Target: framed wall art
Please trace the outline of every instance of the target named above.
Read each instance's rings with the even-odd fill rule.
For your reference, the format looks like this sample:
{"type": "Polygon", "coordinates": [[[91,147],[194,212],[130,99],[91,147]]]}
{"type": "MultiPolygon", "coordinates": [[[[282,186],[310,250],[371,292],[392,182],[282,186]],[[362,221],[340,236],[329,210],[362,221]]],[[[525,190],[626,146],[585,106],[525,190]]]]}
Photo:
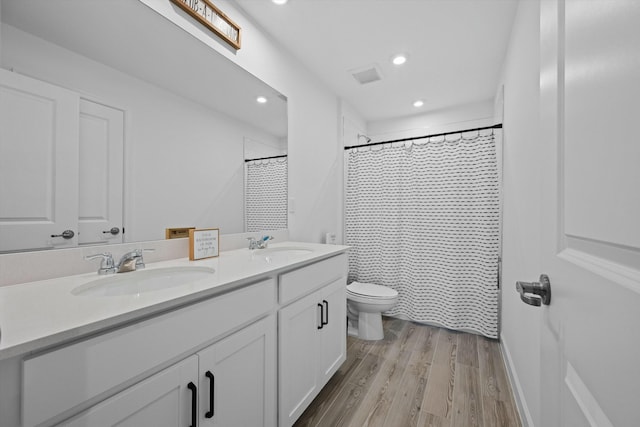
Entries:
{"type": "Polygon", "coordinates": [[[170,1],[178,6],[196,20],[237,50],[241,48],[241,28],[219,9],[208,0],[172,0],[170,1]]]}

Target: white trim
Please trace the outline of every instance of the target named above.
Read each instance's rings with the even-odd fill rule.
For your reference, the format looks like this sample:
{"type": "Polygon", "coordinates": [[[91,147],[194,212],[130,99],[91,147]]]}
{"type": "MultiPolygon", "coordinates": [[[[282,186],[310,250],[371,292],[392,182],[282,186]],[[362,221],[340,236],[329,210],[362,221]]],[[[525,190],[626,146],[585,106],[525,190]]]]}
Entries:
{"type": "Polygon", "coordinates": [[[604,412],[596,400],[570,363],[567,363],[565,381],[567,386],[586,419],[592,427],[613,427],[613,425],[604,412]]]}
{"type": "Polygon", "coordinates": [[[558,257],[613,282],[634,292],[640,294],[640,271],[625,266],[575,249],[569,248],[559,252],[558,257]]]}
{"type": "Polygon", "coordinates": [[[500,348],[502,352],[506,367],[508,378],[513,390],[517,408],[523,427],[535,427],[532,417],[527,404],[521,384],[514,366],[512,358],[507,346],[504,335],[500,334],[500,348]]]}

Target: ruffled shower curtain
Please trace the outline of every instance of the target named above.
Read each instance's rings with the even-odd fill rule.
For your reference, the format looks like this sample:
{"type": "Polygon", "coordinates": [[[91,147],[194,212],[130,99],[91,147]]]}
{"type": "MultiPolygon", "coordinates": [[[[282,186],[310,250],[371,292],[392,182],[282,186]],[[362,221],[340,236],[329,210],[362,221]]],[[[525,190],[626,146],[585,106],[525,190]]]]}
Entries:
{"type": "Polygon", "coordinates": [[[288,167],[287,156],[264,160],[253,160],[245,163],[245,232],[261,232],[271,230],[287,229],[287,209],[288,167]]]}
{"type": "Polygon", "coordinates": [[[471,331],[493,338],[498,337],[498,265],[500,242],[500,197],[497,154],[494,133],[469,136],[465,134],[430,139],[425,142],[415,141],[352,149],[348,153],[348,169],[345,206],[346,214],[346,244],[352,247],[349,251],[349,281],[369,282],[391,287],[399,292],[399,303],[386,314],[439,325],[453,329],[471,331]]]}

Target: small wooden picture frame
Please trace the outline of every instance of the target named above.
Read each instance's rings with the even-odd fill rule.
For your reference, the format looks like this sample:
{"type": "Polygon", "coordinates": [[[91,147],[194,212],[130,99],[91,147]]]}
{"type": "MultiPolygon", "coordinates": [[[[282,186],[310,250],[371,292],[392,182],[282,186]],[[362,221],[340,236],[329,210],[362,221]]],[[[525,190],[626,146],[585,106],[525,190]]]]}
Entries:
{"type": "Polygon", "coordinates": [[[165,229],[165,239],[169,239],[188,238],[189,236],[189,230],[192,230],[196,228],[194,227],[182,227],[180,228],[169,228],[165,229]]]}
{"type": "Polygon", "coordinates": [[[241,28],[209,0],[170,0],[201,24],[207,28],[238,51],[241,47],[241,28]]]}
{"type": "Polygon", "coordinates": [[[219,255],[219,228],[210,228],[208,229],[193,229],[189,230],[189,260],[195,260],[216,257],[219,255]]]}

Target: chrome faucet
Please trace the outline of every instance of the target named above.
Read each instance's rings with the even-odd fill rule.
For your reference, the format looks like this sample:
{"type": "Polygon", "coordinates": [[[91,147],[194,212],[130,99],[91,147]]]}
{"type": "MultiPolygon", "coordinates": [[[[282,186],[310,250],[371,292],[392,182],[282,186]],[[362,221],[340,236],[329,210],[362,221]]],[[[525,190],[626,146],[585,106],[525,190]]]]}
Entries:
{"type": "MultiPolygon", "coordinates": [[[[125,253],[120,259],[116,266],[117,272],[120,273],[134,271],[138,268],[138,260],[142,260],[142,254],[141,250],[138,249],[125,253]]],[[[144,268],[144,263],[142,263],[142,268],[144,268]]]]}
{"type": "Polygon", "coordinates": [[[125,253],[121,258],[117,264],[115,264],[112,254],[108,252],[93,255],[85,256],[85,260],[90,260],[98,258],[102,259],[98,274],[103,275],[135,271],[135,270],[145,268],[143,257],[143,252],[148,252],[156,250],[154,249],[135,249],[135,250],[125,253]]]}
{"type": "Polygon", "coordinates": [[[143,252],[155,251],[152,249],[135,249],[135,250],[125,253],[121,258],[118,263],[115,267],[117,272],[120,273],[133,271],[145,268],[143,256],[143,252]]]}
{"type": "Polygon", "coordinates": [[[259,239],[257,239],[253,237],[248,237],[247,240],[249,240],[249,248],[250,250],[261,249],[265,249],[268,247],[268,243],[269,241],[275,239],[273,238],[275,237],[266,235],[259,239]]]}

